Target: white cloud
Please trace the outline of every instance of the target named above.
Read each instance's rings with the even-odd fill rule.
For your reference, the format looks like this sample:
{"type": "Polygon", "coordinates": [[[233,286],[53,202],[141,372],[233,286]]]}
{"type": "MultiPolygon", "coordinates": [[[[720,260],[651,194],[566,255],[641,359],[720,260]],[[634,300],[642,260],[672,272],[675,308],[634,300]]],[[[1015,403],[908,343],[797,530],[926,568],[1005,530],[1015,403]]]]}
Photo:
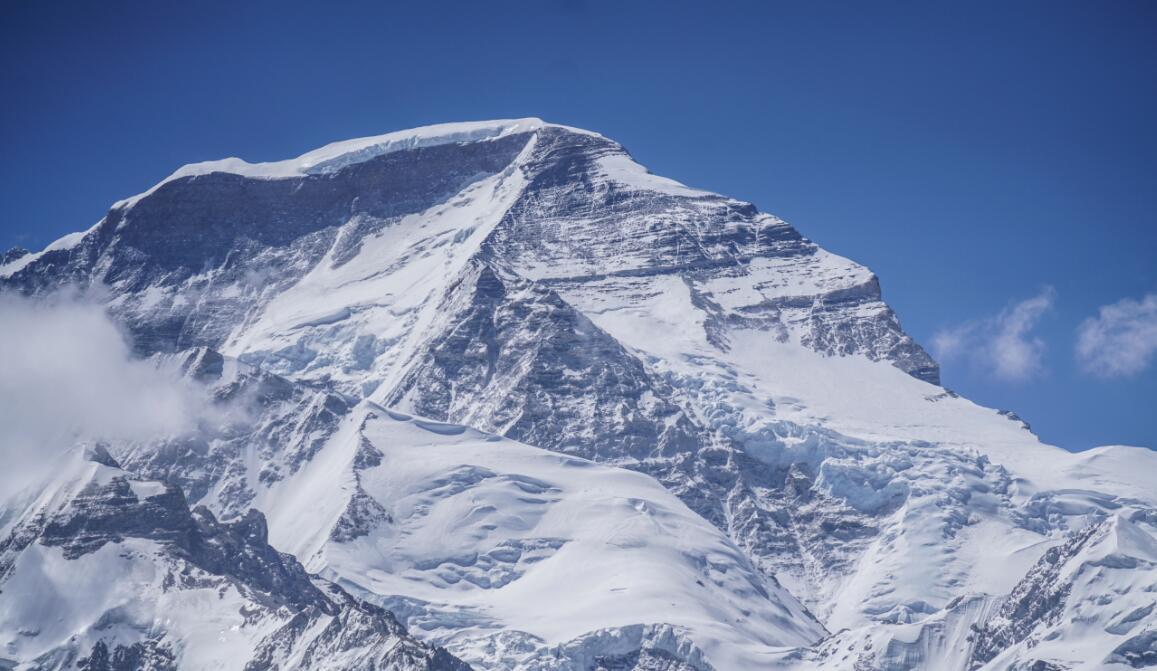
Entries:
{"type": "Polygon", "coordinates": [[[1013,304],[994,316],[967,322],[957,326],[940,330],[932,337],[933,352],[941,362],[957,359],[963,359],[999,378],[1010,381],[1025,381],[1038,375],[1044,370],[1043,359],[1046,346],[1043,340],[1032,333],[1041,317],[1051,309],[1055,301],[1056,293],[1052,287],[1044,287],[1038,295],[1013,304]]]}
{"type": "Polygon", "coordinates": [[[957,357],[962,351],[974,329],[971,324],[964,324],[959,326],[940,330],[933,335],[932,346],[937,359],[941,361],[957,357]]]}
{"type": "Polygon", "coordinates": [[[133,441],[191,431],[207,409],[205,397],[192,384],[145,361],[133,359],[125,338],[100,307],[62,296],[41,303],[11,296],[0,296],[0,456],[5,466],[0,471],[0,498],[34,482],[61,452],[84,440],[133,441]]]}
{"type": "Polygon", "coordinates": [[[1148,294],[1140,301],[1127,298],[1112,304],[1100,307],[1097,316],[1086,319],[1078,328],[1075,350],[1078,362],[1085,371],[1103,377],[1122,377],[1138,374],[1151,364],[1157,349],[1157,294],[1148,294]]]}

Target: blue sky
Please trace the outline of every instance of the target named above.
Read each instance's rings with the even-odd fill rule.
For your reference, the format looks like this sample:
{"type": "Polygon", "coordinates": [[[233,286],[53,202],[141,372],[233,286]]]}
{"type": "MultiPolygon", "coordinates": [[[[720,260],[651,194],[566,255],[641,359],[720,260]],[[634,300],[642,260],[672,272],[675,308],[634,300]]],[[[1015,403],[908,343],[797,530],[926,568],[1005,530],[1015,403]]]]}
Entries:
{"type": "Polygon", "coordinates": [[[788,220],[819,244],[871,266],[909,333],[943,356],[945,384],[984,404],[1016,410],[1046,440],[1075,450],[1108,442],[1157,446],[1157,297],[1157,223],[1157,2],[882,3],[609,3],[574,1],[535,3],[4,3],[0,13],[0,148],[0,245],[37,248],[64,233],[89,227],[117,199],[142,191],[183,163],[235,155],[254,161],[287,158],[326,142],[443,121],[531,116],[599,131],[620,141],[656,173],[747,200],[788,220]]]}

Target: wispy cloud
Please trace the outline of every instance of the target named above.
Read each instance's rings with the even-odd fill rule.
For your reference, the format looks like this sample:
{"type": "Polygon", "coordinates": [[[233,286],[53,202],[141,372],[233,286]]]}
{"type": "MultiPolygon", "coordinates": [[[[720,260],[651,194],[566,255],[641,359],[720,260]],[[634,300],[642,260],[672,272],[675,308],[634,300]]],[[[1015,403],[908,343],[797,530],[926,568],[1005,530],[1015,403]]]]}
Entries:
{"type": "Polygon", "coordinates": [[[100,307],[62,296],[39,302],[0,294],[0,395],[0,459],[5,465],[0,471],[0,498],[33,483],[62,451],[82,441],[137,441],[192,430],[207,408],[204,396],[178,375],[160,370],[150,362],[133,359],[123,335],[100,307]]]}
{"type": "Polygon", "coordinates": [[[942,363],[952,360],[965,360],[1000,379],[1011,381],[1024,381],[1039,375],[1044,369],[1043,359],[1046,346],[1043,340],[1032,333],[1042,316],[1053,308],[1057,292],[1051,287],[1045,287],[1037,295],[1013,304],[994,316],[971,321],[938,331],[932,338],[933,352],[942,363]]]}
{"type": "Polygon", "coordinates": [[[1102,377],[1122,377],[1135,375],[1146,369],[1152,362],[1157,351],[1157,294],[1150,293],[1139,301],[1127,298],[1112,304],[1100,307],[1097,316],[1088,318],[1078,327],[1075,353],[1079,364],[1087,372],[1102,377]]]}

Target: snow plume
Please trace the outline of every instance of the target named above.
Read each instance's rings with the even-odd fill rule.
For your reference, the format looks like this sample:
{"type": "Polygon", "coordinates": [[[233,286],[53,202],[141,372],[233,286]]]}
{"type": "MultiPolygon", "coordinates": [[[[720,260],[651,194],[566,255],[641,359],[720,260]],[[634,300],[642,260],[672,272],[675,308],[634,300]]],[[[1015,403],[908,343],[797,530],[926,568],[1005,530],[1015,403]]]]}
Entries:
{"type": "Polygon", "coordinates": [[[1051,309],[1055,301],[1056,291],[1051,287],[1045,287],[1037,295],[1011,305],[995,316],[969,322],[937,332],[933,337],[933,348],[939,360],[966,359],[999,378],[1010,381],[1023,381],[1042,373],[1045,343],[1032,333],[1040,318],[1051,309]]]}
{"type": "Polygon", "coordinates": [[[80,443],[95,441],[134,441],[191,431],[209,410],[204,394],[198,393],[197,384],[160,370],[150,362],[133,359],[124,335],[99,306],[70,295],[62,294],[38,301],[0,294],[0,457],[5,465],[0,474],[0,501],[19,490],[33,486],[61,453],[80,443]]]}
{"type": "Polygon", "coordinates": [[[1079,363],[1086,372],[1103,377],[1122,377],[1138,374],[1149,366],[1157,352],[1157,293],[1150,293],[1139,301],[1127,298],[1112,304],[1101,306],[1097,316],[1088,318],[1078,327],[1075,351],[1079,363]]]}

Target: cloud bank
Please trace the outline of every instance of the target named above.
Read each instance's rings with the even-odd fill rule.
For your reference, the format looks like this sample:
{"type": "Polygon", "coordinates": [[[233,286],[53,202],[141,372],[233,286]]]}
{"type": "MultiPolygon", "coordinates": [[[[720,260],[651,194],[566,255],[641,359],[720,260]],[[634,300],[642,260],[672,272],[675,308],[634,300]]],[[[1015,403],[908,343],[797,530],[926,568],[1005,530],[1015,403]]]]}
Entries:
{"type": "Polygon", "coordinates": [[[1042,316],[1049,312],[1055,303],[1056,293],[1052,287],[1045,287],[1035,296],[1013,304],[994,316],[968,322],[939,331],[932,337],[933,352],[940,361],[964,360],[998,378],[1008,381],[1024,381],[1037,376],[1044,371],[1043,359],[1046,347],[1044,341],[1032,333],[1042,316]]]}
{"type": "Polygon", "coordinates": [[[1112,304],[1100,307],[1097,316],[1086,319],[1078,328],[1075,349],[1077,360],[1082,369],[1091,374],[1106,378],[1133,376],[1149,367],[1157,353],[1157,294],[1150,293],[1139,301],[1127,298],[1112,304]]]}
{"type": "Polygon", "coordinates": [[[35,302],[17,297],[0,295],[0,457],[6,466],[0,470],[0,499],[35,482],[61,453],[84,441],[134,441],[192,431],[207,409],[205,397],[192,383],[147,362],[133,359],[125,337],[100,307],[62,296],[35,302]]]}

